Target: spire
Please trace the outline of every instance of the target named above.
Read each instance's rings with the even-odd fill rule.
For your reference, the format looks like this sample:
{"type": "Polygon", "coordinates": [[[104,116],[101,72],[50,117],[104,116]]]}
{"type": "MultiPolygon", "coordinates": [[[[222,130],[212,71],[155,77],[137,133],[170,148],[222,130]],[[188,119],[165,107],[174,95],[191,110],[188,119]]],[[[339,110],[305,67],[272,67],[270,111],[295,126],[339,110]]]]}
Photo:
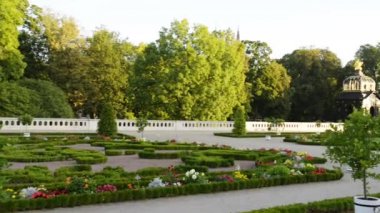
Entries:
{"type": "Polygon", "coordinates": [[[239,42],[240,40],[240,32],[238,27],[237,32],[236,38],[239,42]]]}

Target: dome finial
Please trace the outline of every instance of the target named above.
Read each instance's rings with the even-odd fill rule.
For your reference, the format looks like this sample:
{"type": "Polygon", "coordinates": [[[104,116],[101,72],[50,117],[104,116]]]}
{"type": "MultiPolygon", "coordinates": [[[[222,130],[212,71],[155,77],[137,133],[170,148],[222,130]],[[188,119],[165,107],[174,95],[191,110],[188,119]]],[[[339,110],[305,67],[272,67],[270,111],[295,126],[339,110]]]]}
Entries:
{"type": "Polygon", "coordinates": [[[363,75],[362,71],[362,67],[363,63],[361,60],[357,59],[356,59],[354,63],[354,68],[357,72],[358,70],[359,75],[363,75]]]}

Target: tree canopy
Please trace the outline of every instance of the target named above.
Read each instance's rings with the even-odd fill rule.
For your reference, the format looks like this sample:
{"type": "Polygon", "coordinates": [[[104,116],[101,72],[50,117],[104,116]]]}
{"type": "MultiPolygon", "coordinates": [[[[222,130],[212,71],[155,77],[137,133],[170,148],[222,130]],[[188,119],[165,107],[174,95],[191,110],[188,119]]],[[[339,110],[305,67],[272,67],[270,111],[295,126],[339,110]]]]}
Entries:
{"type": "Polygon", "coordinates": [[[233,108],[247,100],[247,91],[245,83],[245,76],[246,68],[245,63],[244,46],[238,41],[234,39],[234,35],[229,31],[218,31],[210,32],[206,26],[196,25],[191,29],[186,19],[181,21],[174,21],[169,29],[163,28],[160,33],[160,38],[154,43],[149,44],[143,53],[136,61],[134,73],[133,86],[135,97],[135,110],[146,115],[151,119],[175,119],[198,120],[225,120],[233,113],[233,108]]]}
{"type": "Polygon", "coordinates": [[[270,58],[272,51],[267,43],[259,41],[243,41],[246,47],[246,54],[248,58],[248,71],[246,80],[250,88],[250,105],[251,111],[249,114],[251,118],[258,118],[262,119],[268,117],[278,117],[285,118],[289,111],[289,102],[288,98],[291,79],[286,70],[283,66],[270,58]]]}
{"type": "Polygon", "coordinates": [[[281,60],[281,63],[287,68],[289,73],[292,78],[291,87],[292,92],[291,97],[291,105],[290,120],[299,121],[334,120],[335,110],[335,99],[341,86],[338,82],[339,74],[341,70],[341,63],[339,58],[331,51],[324,49],[299,49],[290,54],[285,55],[281,60]]]}
{"type": "Polygon", "coordinates": [[[23,24],[26,9],[28,5],[27,0],[1,0],[0,3],[0,81],[11,80],[16,80],[22,77],[26,65],[23,61],[23,56],[18,48],[19,47],[18,36],[18,27],[23,24]]]}
{"type": "Polygon", "coordinates": [[[380,72],[380,43],[375,46],[370,44],[366,44],[361,46],[360,47],[356,53],[356,58],[361,60],[363,63],[363,72],[377,81],[380,80],[380,76],[379,78],[380,72]]]}

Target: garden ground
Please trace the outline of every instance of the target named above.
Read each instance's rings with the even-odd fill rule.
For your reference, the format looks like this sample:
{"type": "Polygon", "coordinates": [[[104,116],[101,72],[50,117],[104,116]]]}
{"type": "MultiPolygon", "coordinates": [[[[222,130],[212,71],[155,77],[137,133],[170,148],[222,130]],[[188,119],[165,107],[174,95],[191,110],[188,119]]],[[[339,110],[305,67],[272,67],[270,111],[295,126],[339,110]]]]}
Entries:
{"type": "MultiPolygon", "coordinates": [[[[96,205],[38,211],[30,211],[33,212],[46,212],[65,213],[73,212],[90,213],[105,212],[109,213],[128,212],[229,212],[237,212],[263,208],[294,203],[315,201],[320,200],[339,197],[350,196],[360,194],[362,190],[360,181],[354,182],[347,172],[344,177],[338,181],[323,182],[262,188],[258,189],[245,190],[211,194],[206,194],[147,200],[96,205]]],[[[263,138],[227,138],[214,136],[212,132],[164,132],[153,131],[144,133],[146,138],[150,140],[160,140],[175,139],[178,141],[186,141],[190,142],[194,141],[201,142],[208,144],[224,144],[243,149],[248,148],[287,148],[296,151],[306,151],[315,156],[321,156],[324,151],[324,147],[320,146],[311,146],[299,145],[291,143],[283,143],[281,138],[272,138],[269,142],[263,138]]],[[[371,192],[380,192],[380,181],[370,181],[371,192]]],[[[138,136],[137,132],[125,132],[128,134],[138,136]]]]}

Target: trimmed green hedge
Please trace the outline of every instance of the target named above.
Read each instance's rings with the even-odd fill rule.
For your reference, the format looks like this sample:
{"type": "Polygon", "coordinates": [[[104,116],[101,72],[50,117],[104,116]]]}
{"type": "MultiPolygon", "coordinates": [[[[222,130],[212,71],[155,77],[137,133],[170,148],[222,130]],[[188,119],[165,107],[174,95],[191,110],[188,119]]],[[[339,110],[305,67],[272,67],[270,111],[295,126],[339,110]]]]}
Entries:
{"type": "Polygon", "coordinates": [[[231,158],[224,158],[217,156],[213,156],[195,155],[192,155],[188,156],[182,156],[181,159],[185,164],[189,165],[206,166],[211,168],[224,167],[229,167],[234,165],[234,160],[231,158]]]}
{"type": "Polygon", "coordinates": [[[253,161],[258,159],[258,155],[255,151],[235,150],[228,150],[219,149],[215,150],[212,150],[202,151],[203,154],[209,156],[220,156],[224,158],[232,158],[236,160],[253,160],[253,161]]]}
{"type": "Polygon", "coordinates": [[[137,149],[142,150],[146,148],[152,148],[156,150],[200,150],[215,149],[215,147],[209,146],[201,146],[190,144],[170,144],[166,145],[162,144],[161,145],[154,143],[149,143],[145,142],[141,143],[136,142],[111,143],[95,142],[97,143],[92,143],[92,146],[101,146],[106,148],[107,149],[137,149]]]}
{"type": "Polygon", "coordinates": [[[148,159],[175,159],[180,158],[181,154],[182,153],[176,152],[159,152],[143,151],[139,151],[138,154],[139,158],[148,159]]]}
{"type": "Polygon", "coordinates": [[[32,210],[49,208],[68,207],[93,204],[115,202],[156,198],[163,197],[167,197],[205,193],[211,193],[236,190],[265,187],[280,185],[301,183],[334,180],[340,179],[343,176],[341,172],[337,171],[333,173],[327,173],[323,175],[314,175],[294,176],[260,180],[238,181],[230,183],[226,182],[217,182],[206,184],[191,184],[177,187],[150,188],[134,190],[120,190],[116,192],[110,193],[81,194],[65,195],[47,199],[40,199],[20,200],[2,201],[0,203],[0,212],[8,212],[32,210]]]}
{"type": "MultiPolygon", "coordinates": [[[[256,210],[249,211],[245,213],[279,213],[298,212],[302,213],[306,212],[321,213],[333,213],[348,212],[352,212],[354,209],[353,197],[344,197],[346,198],[341,198],[324,200],[320,201],[305,203],[301,203],[288,205],[256,210]]],[[[374,196],[376,197],[380,196],[380,193],[374,196]]]]}
{"type": "Polygon", "coordinates": [[[97,151],[91,150],[80,150],[66,149],[62,151],[62,154],[69,156],[75,160],[79,164],[95,164],[104,163],[107,161],[107,157],[103,154],[97,151]]]}
{"type": "Polygon", "coordinates": [[[123,155],[123,151],[121,150],[117,150],[111,149],[109,150],[105,150],[105,155],[108,156],[116,156],[123,155]]]}

